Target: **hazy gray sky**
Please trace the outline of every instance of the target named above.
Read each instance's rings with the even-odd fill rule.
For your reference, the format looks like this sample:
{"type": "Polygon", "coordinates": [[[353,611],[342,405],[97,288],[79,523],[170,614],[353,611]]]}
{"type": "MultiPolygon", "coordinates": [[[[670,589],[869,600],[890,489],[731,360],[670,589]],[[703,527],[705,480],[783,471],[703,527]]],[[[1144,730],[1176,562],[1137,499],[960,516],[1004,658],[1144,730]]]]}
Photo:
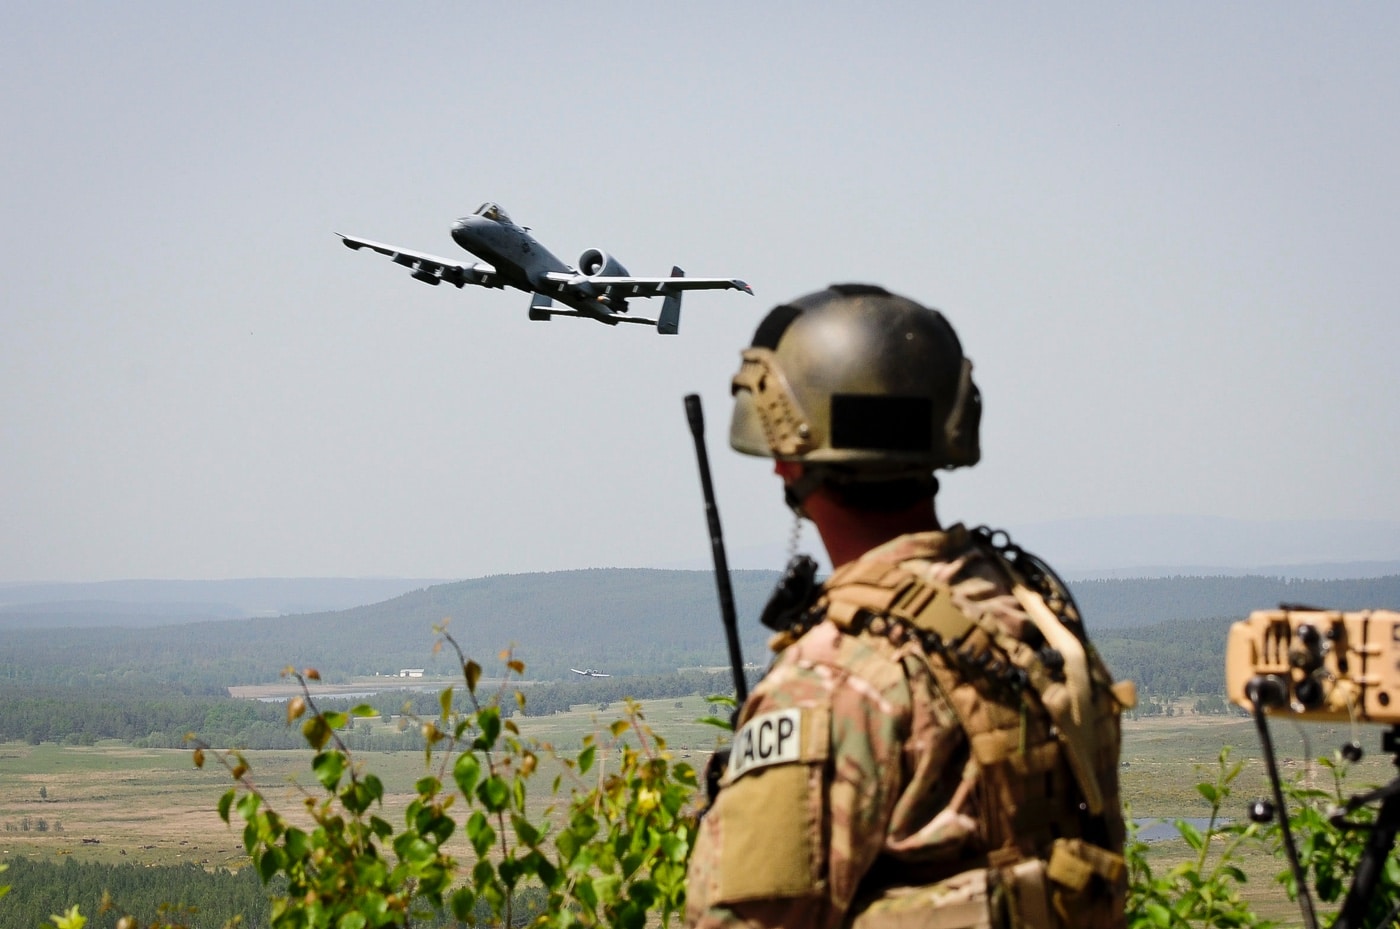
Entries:
{"type": "Polygon", "coordinates": [[[789,525],[768,465],[727,451],[728,381],[756,322],[772,304],[843,279],[874,281],[944,310],[961,334],[984,394],[983,465],[944,480],[944,517],[1012,526],[1071,517],[1202,514],[1253,519],[1400,519],[1395,248],[1400,241],[1400,7],[1390,4],[495,3],[181,4],[9,3],[0,14],[0,476],[0,580],[278,576],[437,576],[682,562],[708,552],[682,395],[703,393],[727,539],[734,548],[782,543],[789,525]],[[530,324],[522,292],[424,287],[383,258],[341,248],[335,230],[461,258],[447,229],[484,200],[497,200],[562,258],[599,245],[641,274],[735,275],[757,292],[691,294],[677,338],[569,319],[530,324]]]}

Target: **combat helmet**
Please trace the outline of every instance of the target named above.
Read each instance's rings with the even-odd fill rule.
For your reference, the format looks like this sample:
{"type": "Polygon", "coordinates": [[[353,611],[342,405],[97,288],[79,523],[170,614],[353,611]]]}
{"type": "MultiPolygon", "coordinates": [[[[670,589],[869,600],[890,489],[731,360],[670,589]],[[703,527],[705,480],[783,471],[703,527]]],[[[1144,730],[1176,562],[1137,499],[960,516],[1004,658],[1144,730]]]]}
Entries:
{"type": "Polygon", "coordinates": [[[980,396],[957,335],[941,313],[871,284],[838,284],[774,308],[760,324],[731,384],[735,402],[730,435],[731,447],[743,453],[792,461],[846,473],[858,480],[882,480],[976,464],[979,458],[980,396]]]}

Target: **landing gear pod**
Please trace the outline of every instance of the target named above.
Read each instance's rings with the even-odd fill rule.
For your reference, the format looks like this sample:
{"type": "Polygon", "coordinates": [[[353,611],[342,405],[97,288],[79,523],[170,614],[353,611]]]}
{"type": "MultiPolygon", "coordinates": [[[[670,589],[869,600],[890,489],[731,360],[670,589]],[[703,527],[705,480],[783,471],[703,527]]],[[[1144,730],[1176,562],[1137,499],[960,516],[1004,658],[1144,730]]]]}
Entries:
{"type": "Polygon", "coordinates": [[[553,302],[551,297],[537,293],[533,295],[528,314],[528,318],[533,321],[549,321],[552,315],[551,310],[553,302]]]}

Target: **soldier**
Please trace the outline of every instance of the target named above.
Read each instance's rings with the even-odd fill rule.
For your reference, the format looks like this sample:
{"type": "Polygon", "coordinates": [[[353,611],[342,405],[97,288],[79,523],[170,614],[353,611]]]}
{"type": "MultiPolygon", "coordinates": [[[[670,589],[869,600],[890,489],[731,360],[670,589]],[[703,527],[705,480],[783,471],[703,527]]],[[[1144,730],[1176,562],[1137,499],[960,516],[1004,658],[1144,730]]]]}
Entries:
{"type": "Polygon", "coordinates": [[[735,377],[731,445],[740,452],[773,458],[791,508],[815,524],[835,571],[817,591],[793,604],[782,589],[765,612],[778,656],[740,713],[732,750],[701,826],[688,875],[687,924],[703,927],[1003,927],[1116,929],[1125,925],[1124,830],[1117,785],[1120,712],[1132,702],[1130,685],[1115,685],[1089,644],[1071,596],[1050,569],[999,533],[938,525],[935,470],[977,463],[980,396],[958,338],[940,313],[871,285],[836,285],[774,309],[761,323],[735,377]]]}

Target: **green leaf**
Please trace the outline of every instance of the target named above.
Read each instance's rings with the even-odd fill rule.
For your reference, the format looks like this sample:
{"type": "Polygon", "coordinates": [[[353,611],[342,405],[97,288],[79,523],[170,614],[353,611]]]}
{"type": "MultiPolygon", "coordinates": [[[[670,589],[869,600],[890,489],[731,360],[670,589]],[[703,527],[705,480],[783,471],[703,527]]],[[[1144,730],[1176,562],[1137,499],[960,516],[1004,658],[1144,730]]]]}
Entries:
{"type": "Polygon", "coordinates": [[[431,865],[437,854],[435,846],[419,837],[404,835],[399,840],[407,838],[408,841],[396,841],[395,850],[398,855],[419,870],[431,865]]]}
{"type": "Polygon", "coordinates": [[[258,858],[257,863],[258,873],[263,882],[267,884],[284,866],[284,855],[277,847],[268,847],[258,858]]]}
{"type": "Polygon", "coordinates": [[[442,717],[445,718],[451,714],[451,707],[454,688],[449,686],[440,692],[439,697],[439,703],[442,717]]]}
{"type": "Polygon", "coordinates": [[[236,807],[241,817],[246,821],[250,821],[256,814],[261,802],[261,796],[255,793],[248,793],[237,799],[236,807]]]}
{"type": "Polygon", "coordinates": [[[307,834],[299,829],[292,827],[287,830],[284,839],[286,854],[292,861],[297,862],[304,860],[309,855],[310,845],[307,834]]]}
{"type": "Polygon", "coordinates": [[[453,776],[458,788],[464,796],[471,797],[480,775],[480,765],[475,756],[470,753],[459,755],[454,765],[453,776]]]}
{"type": "Polygon", "coordinates": [[[512,824],[519,841],[526,846],[534,847],[540,842],[541,831],[521,815],[512,815],[512,824]]]}
{"type": "Polygon", "coordinates": [[[349,711],[352,716],[362,718],[369,718],[378,717],[380,714],[376,708],[368,704],[358,704],[349,711]]]}
{"type": "Polygon", "coordinates": [[[498,863],[497,870],[500,879],[508,890],[513,890],[523,870],[519,861],[508,855],[498,863]]]}
{"type": "Polygon", "coordinates": [[[490,849],[496,838],[495,830],[491,826],[486,816],[480,811],[476,811],[469,817],[465,827],[465,832],[477,855],[484,856],[490,849]]]}
{"type": "Polygon", "coordinates": [[[1143,909],[1145,910],[1151,924],[1158,926],[1165,927],[1171,926],[1174,920],[1174,917],[1171,911],[1160,903],[1151,902],[1144,905],[1143,909]]]}
{"type": "Polygon", "coordinates": [[[476,902],[476,895],[469,887],[461,887],[452,894],[450,900],[450,907],[455,918],[460,922],[471,922],[476,902]]]}
{"type": "Polygon", "coordinates": [[[598,905],[598,896],[595,890],[593,880],[585,876],[579,880],[575,886],[575,891],[578,898],[591,912],[596,912],[598,905]]]}
{"type": "Polygon", "coordinates": [[[580,752],[577,759],[580,773],[587,773],[591,768],[593,764],[595,756],[595,746],[589,745],[580,752]]]}
{"type": "Polygon", "coordinates": [[[548,888],[553,888],[559,879],[561,872],[543,855],[538,851],[532,851],[526,859],[529,863],[530,868],[539,878],[542,884],[548,888]]]}
{"type": "Polygon", "coordinates": [[[564,830],[555,839],[555,845],[559,849],[562,861],[567,865],[575,858],[581,845],[580,841],[572,830],[564,830]]]}
{"type": "Polygon", "coordinates": [[[312,768],[318,780],[326,790],[332,791],[336,788],[344,772],[345,760],[343,754],[337,751],[317,753],[312,762],[312,768]]]}
{"type": "Polygon", "coordinates": [[[481,666],[473,660],[468,660],[463,667],[463,671],[469,692],[475,693],[477,684],[480,679],[482,671],[481,666]]]}
{"type": "Polygon", "coordinates": [[[75,904],[63,914],[53,914],[51,918],[55,929],[84,929],[88,920],[81,915],[79,906],[75,904]]]}
{"type": "Polygon", "coordinates": [[[499,737],[501,729],[501,722],[498,708],[493,706],[483,707],[478,716],[478,725],[481,730],[481,734],[474,744],[476,748],[489,751],[494,748],[499,737]]]}
{"type": "Polygon", "coordinates": [[[510,787],[502,778],[493,775],[489,777],[478,786],[477,791],[478,798],[486,809],[491,812],[499,812],[505,808],[510,796],[510,787]]]}
{"type": "Polygon", "coordinates": [[[236,797],[236,789],[231,789],[224,793],[221,797],[218,804],[218,815],[227,825],[230,821],[230,809],[236,797]]]}
{"type": "Polygon", "coordinates": [[[1174,824],[1178,832],[1192,849],[1199,852],[1203,846],[1205,841],[1203,836],[1199,829],[1187,821],[1178,819],[1174,824]]]}
{"type": "Polygon", "coordinates": [[[324,748],[331,735],[331,729],[327,724],[324,716],[316,715],[306,720],[302,726],[302,734],[307,743],[319,751],[324,748]]]}
{"type": "Polygon", "coordinates": [[[663,834],[660,838],[659,843],[663,856],[669,861],[679,863],[685,862],[689,851],[689,843],[685,838],[672,832],[663,834]]]}
{"type": "Polygon", "coordinates": [[[498,887],[495,869],[490,861],[483,858],[473,867],[472,876],[479,893],[490,903],[495,903],[501,900],[498,887]]]}

